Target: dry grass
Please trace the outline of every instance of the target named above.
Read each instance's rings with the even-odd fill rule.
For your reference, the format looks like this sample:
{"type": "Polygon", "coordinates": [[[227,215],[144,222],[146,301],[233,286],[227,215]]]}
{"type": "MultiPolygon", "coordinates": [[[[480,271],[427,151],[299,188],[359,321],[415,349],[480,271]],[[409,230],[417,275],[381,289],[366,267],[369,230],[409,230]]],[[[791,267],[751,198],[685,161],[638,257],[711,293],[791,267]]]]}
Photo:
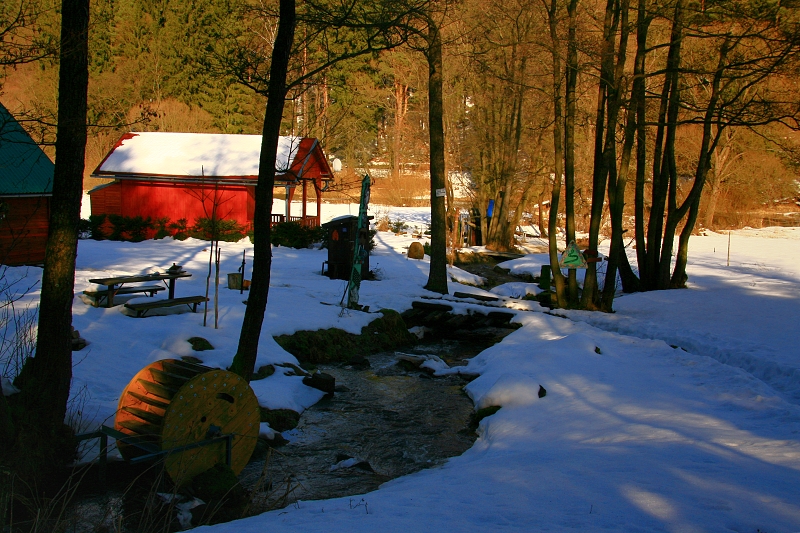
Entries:
{"type": "MultiPolygon", "coordinates": [[[[376,204],[398,206],[429,206],[430,185],[429,176],[425,173],[405,173],[398,179],[390,177],[386,171],[376,170],[370,170],[369,173],[373,180],[371,189],[370,202],[376,204]]],[[[336,174],[335,181],[323,197],[327,203],[359,203],[361,183],[363,177],[363,171],[346,168],[336,174]]]]}

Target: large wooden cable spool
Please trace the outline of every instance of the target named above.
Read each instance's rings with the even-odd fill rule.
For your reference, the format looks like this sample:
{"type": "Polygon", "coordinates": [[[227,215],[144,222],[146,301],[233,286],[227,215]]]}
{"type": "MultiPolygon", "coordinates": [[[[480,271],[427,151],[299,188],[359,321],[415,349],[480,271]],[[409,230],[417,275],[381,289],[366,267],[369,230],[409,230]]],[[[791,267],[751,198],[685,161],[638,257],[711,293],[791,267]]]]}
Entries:
{"type": "MultiPolygon", "coordinates": [[[[236,475],[244,468],[253,452],[259,432],[260,412],[256,397],[246,381],[235,373],[177,360],[163,360],[152,363],[138,372],[122,392],[115,420],[115,429],[130,436],[129,443],[117,442],[120,453],[127,460],[146,454],[151,450],[167,451],[201,442],[221,435],[232,434],[231,468],[236,475]],[[142,444],[145,449],[135,446],[132,442],[142,444]]],[[[211,444],[168,454],[165,460],[165,467],[172,480],[180,487],[195,476],[226,460],[226,444],[223,440],[211,444]]]]}

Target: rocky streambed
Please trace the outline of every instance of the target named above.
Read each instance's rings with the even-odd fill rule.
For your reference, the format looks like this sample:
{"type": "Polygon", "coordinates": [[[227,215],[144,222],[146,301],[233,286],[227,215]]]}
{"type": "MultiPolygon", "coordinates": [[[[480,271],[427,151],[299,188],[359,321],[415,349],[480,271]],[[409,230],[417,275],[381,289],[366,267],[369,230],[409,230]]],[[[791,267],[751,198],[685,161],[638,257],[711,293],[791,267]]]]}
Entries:
{"type": "Polygon", "coordinates": [[[289,443],[268,451],[263,459],[251,462],[241,476],[260,491],[261,504],[266,508],[284,506],[300,500],[313,500],[360,494],[373,490],[388,480],[441,464],[451,457],[459,455],[468,449],[475,441],[473,404],[462,389],[470,378],[457,374],[436,378],[410,361],[434,356],[452,366],[460,366],[483,347],[451,340],[441,340],[433,344],[423,344],[401,352],[391,351],[369,356],[369,367],[344,363],[319,365],[318,369],[335,377],[337,390],[303,413],[296,428],[282,434],[289,443]]]}

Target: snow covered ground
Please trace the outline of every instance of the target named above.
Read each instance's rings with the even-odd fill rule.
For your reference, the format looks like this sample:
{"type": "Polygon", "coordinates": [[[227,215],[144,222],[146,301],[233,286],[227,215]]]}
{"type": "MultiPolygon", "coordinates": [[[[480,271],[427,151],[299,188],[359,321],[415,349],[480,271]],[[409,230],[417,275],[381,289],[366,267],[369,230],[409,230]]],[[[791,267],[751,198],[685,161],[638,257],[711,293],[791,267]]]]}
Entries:
{"type": "MultiPolygon", "coordinates": [[[[564,318],[547,314],[535,302],[504,299],[523,327],[472,360],[468,368],[481,375],[466,387],[477,408],[499,404],[501,410],[482,421],[475,446],[443,466],[391,481],[372,493],[324,501],[302,501],[283,510],[208,528],[216,533],[278,532],[539,531],[800,532],[800,229],[783,228],[732,232],[730,266],[726,265],[728,234],[693,237],[690,244],[689,289],[620,296],[613,315],[569,311],[564,318]],[[538,398],[540,384],[548,393],[538,398]]],[[[112,420],[119,393],[138,369],[157,359],[197,354],[209,365],[228,366],[234,353],[244,310],[239,292],[223,288],[220,294],[220,329],[202,327],[202,313],[136,319],[124,315],[121,308],[93,308],[76,295],[73,309],[75,326],[91,344],[75,356],[73,391],[81,391],[83,420],[89,426],[112,420]],[[216,350],[193,353],[186,338],[204,336],[216,350]]],[[[352,311],[341,316],[338,304],[345,284],[319,275],[326,251],[275,248],[269,300],[257,365],[295,360],[274,342],[271,335],[335,326],[355,333],[376,315],[352,311]]],[[[203,294],[208,258],[206,242],[162,240],[133,243],[81,241],[77,263],[76,294],[90,286],[89,278],[163,270],[176,262],[194,274],[177,282],[177,295],[203,294]]],[[[412,237],[379,232],[370,265],[380,279],[362,283],[361,304],[402,311],[426,292],[428,262],[408,260],[403,254],[412,237]]],[[[252,384],[262,406],[302,409],[317,401],[321,394],[300,384],[300,377],[277,374],[252,384]]],[[[251,256],[252,246],[246,241],[223,245],[223,273],[236,272],[244,252],[251,256]]],[[[375,207],[373,211],[424,225],[429,215],[423,209],[375,207]]],[[[543,257],[527,256],[504,266],[537,274],[543,257]]],[[[323,206],[323,219],[357,211],[355,206],[323,206]]],[[[40,276],[39,269],[7,270],[6,280],[27,275],[26,283],[40,276]]],[[[473,286],[480,280],[456,269],[450,275],[473,286]]],[[[449,291],[483,292],[453,281],[449,291]]],[[[453,304],[464,313],[470,304],[453,304]]]]}

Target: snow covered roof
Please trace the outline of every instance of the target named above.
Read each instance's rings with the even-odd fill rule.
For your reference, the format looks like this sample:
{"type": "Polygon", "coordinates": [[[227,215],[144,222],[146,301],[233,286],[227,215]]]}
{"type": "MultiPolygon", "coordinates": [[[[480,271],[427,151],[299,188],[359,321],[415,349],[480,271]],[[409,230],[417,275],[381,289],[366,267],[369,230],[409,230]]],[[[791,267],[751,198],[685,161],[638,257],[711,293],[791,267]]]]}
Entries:
{"type": "MultiPolygon", "coordinates": [[[[92,174],[96,177],[193,177],[220,178],[255,178],[258,174],[259,159],[262,139],[260,135],[154,132],[143,132],[125,134],[92,174]]],[[[291,173],[300,178],[305,165],[296,170],[298,158],[308,157],[309,153],[320,149],[315,139],[280,137],[276,165],[277,174],[291,173]]],[[[322,162],[327,166],[323,155],[322,162]]]]}

